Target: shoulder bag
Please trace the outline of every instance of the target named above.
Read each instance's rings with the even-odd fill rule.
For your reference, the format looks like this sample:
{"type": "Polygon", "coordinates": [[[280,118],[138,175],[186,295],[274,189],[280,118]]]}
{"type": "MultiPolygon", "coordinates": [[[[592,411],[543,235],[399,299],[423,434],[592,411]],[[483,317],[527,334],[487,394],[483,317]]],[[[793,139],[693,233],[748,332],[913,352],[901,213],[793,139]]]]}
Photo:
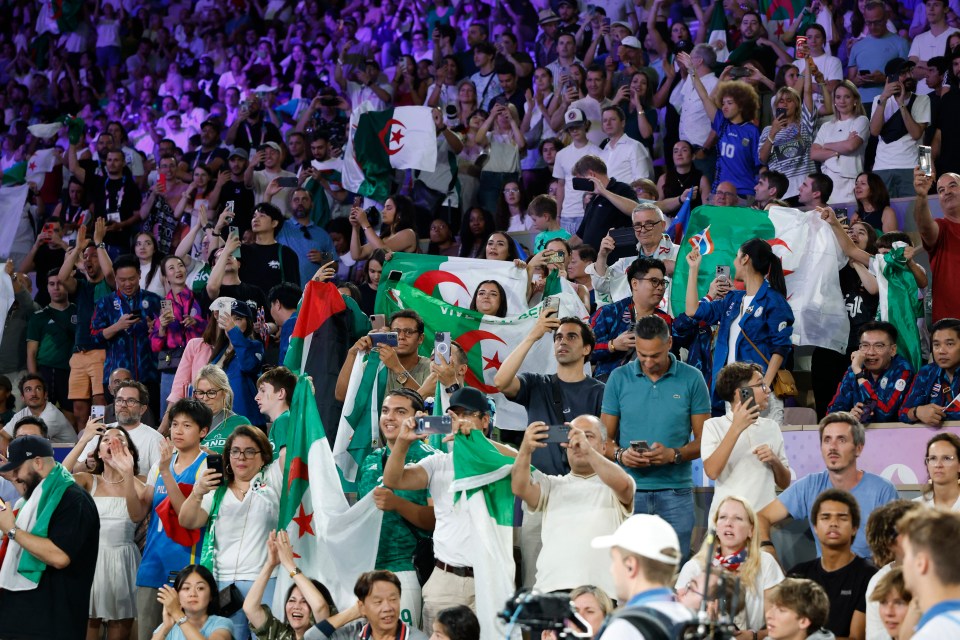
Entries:
{"type": "MultiPolygon", "coordinates": [[[[800,394],[794,378],[791,372],[781,367],[776,374],[772,390],[775,395],[780,398],[787,397],[797,398],[800,394]]],[[[769,367],[769,361],[753,342],[745,332],[741,331],[741,334],[759,355],[766,365],[769,367]]]]}

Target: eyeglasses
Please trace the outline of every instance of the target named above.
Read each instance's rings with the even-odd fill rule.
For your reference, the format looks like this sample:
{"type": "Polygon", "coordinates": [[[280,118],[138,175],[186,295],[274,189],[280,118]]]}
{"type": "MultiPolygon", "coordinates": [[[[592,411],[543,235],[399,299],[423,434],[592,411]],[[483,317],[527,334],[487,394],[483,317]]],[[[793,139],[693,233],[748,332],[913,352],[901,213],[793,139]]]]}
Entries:
{"type": "Polygon", "coordinates": [[[313,238],[312,237],[307,227],[303,226],[300,226],[300,230],[302,234],[304,239],[310,240],[313,238]]]}
{"type": "Polygon", "coordinates": [[[669,280],[657,278],[650,277],[652,278],[637,278],[640,280],[649,282],[654,289],[665,288],[668,281],[669,280]]]}
{"type": "Polygon", "coordinates": [[[399,335],[402,335],[408,337],[418,336],[420,332],[416,329],[409,329],[411,328],[403,329],[395,329],[391,328],[391,330],[399,335]]]}
{"type": "Polygon", "coordinates": [[[700,592],[696,589],[696,581],[694,580],[689,582],[686,586],[686,592],[694,594],[702,598],[704,597],[704,594],[700,592]]]}
{"type": "Polygon", "coordinates": [[[720,191],[716,191],[714,195],[722,196],[730,198],[735,198],[739,195],[735,192],[720,191]]]}
{"type": "Polygon", "coordinates": [[[760,383],[752,385],[744,385],[743,388],[758,388],[765,392],[769,392],[770,390],[768,386],[764,383],[760,383]]]}
{"type": "Polygon", "coordinates": [[[945,456],[928,456],[924,458],[925,464],[930,465],[943,464],[945,465],[953,462],[957,460],[957,456],[953,455],[947,455],[945,456]]]}
{"type": "Polygon", "coordinates": [[[662,223],[662,221],[655,221],[657,222],[635,223],[632,225],[634,230],[647,232],[654,229],[658,225],[662,223]]]}
{"type": "Polygon", "coordinates": [[[203,400],[202,399],[206,398],[211,399],[215,398],[222,390],[213,390],[204,391],[198,390],[194,390],[194,398],[203,400]]]}
{"type": "Polygon", "coordinates": [[[251,459],[261,453],[260,450],[251,448],[246,449],[232,448],[229,451],[229,457],[233,459],[251,459]]]}
{"type": "Polygon", "coordinates": [[[859,350],[864,351],[877,351],[882,350],[890,346],[886,343],[868,343],[862,342],[858,344],[859,350]]]}
{"type": "Polygon", "coordinates": [[[135,399],[120,398],[116,398],[114,403],[118,406],[131,406],[143,404],[139,400],[135,399]]]}
{"type": "Polygon", "coordinates": [[[515,194],[519,193],[519,189],[513,188],[509,188],[511,189],[504,189],[503,192],[505,194],[515,194]]]}

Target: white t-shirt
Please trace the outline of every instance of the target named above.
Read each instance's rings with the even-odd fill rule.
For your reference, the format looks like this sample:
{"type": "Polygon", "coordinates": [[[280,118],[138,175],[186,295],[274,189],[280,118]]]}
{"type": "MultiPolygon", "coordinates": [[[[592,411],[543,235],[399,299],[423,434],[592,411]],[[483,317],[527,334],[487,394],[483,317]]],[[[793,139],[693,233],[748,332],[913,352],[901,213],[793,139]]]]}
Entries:
{"type": "Polygon", "coordinates": [[[740,311],[732,323],[730,329],[728,344],[728,359],[726,365],[736,361],[736,350],[737,342],[741,333],[740,322],[745,310],[751,307],[754,296],[745,295],[741,303],[740,311]]]}
{"type": "MultiPolygon", "coordinates": [[[[912,169],[917,163],[918,146],[923,139],[914,140],[908,133],[890,143],[886,143],[878,135],[878,142],[874,171],[888,169],[912,169]]],[[[924,95],[917,95],[913,105],[910,111],[913,118],[918,124],[929,124],[931,116],[930,111],[930,99],[924,95]]],[[[885,104],[884,115],[885,121],[890,119],[899,109],[899,105],[895,99],[890,99],[885,104]]],[[[879,96],[873,99],[873,109],[878,109],[879,96]]]]}
{"type": "MultiPolygon", "coordinates": [[[[214,574],[218,581],[255,580],[267,557],[266,540],[278,521],[280,496],[282,484],[282,470],[278,463],[270,463],[251,483],[242,503],[230,489],[225,492],[215,524],[216,546],[216,564],[214,574]]],[[[201,508],[209,514],[215,493],[211,491],[202,497],[201,508]]]]}
{"type": "MultiPolygon", "coordinates": [[[[761,568],[754,585],[746,585],[746,617],[747,629],[758,630],[765,626],[764,605],[764,591],[775,586],[784,580],[784,573],[772,555],[767,553],[761,553],[761,568]]],[[[684,587],[703,572],[702,562],[695,558],[688,561],[681,570],[676,581],[676,588],[684,587]]],[[[738,615],[738,621],[742,617],[738,615]]]]}
{"type": "MultiPolygon", "coordinates": [[[[126,430],[138,453],[138,467],[141,475],[145,475],[147,471],[160,461],[160,443],[165,437],[150,426],[142,423],[136,427],[126,430]]],[[[91,457],[98,443],[99,438],[93,438],[86,446],[77,460],[81,463],[91,457]]],[[[117,427],[117,422],[105,425],[107,429],[117,427]]]]}
{"type": "MultiPolygon", "coordinates": [[[[680,102],[679,139],[686,140],[695,145],[702,146],[706,141],[711,131],[712,121],[707,115],[701,99],[696,90],[692,79],[687,77],[678,88],[680,102]]],[[[699,78],[708,93],[712,92],[719,81],[715,73],[709,73],[699,78]]]]}
{"type": "Polygon", "coordinates": [[[633,181],[640,178],[654,178],[652,159],[646,147],[641,143],[623,134],[616,143],[609,141],[603,146],[600,157],[607,164],[607,176],[629,185],[633,181]]]}
{"type": "Polygon", "coordinates": [[[450,490],[454,478],[453,457],[452,453],[441,453],[436,455],[431,455],[417,463],[428,474],[428,489],[433,500],[436,524],[433,536],[435,558],[447,564],[462,567],[473,567],[473,560],[471,551],[479,541],[475,538],[469,513],[465,503],[454,504],[454,495],[450,490]]]}
{"type": "Polygon", "coordinates": [[[507,232],[522,232],[532,230],[534,223],[531,216],[527,215],[522,221],[519,214],[515,214],[510,217],[509,227],[508,227],[507,232]]]}
{"type": "Polygon", "coordinates": [[[599,147],[589,141],[582,147],[578,148],[573,144],[568,145],[557,153],[552,177],[564,180],[564,196],[562,209],[560,213],[561,218],[581,220],[584,215],[582,193],[573,189],[573,167],[579,159],[587,155],[595,155],[599,157],[601,153],[599,147]]]}
{"type": "Polygon", "coordinates": [[[865,616],[866,620],[866,640],[891,640],[891,637],[887,631],[880,616],[879,609],[879,602],[871,601],[871,596],[881,578],[892,570],[894,563],[889,563],[881,568],[870,578],[865,592],[866,608],[865,616]]]}
{"type": "MultiPolygon", "coordinates": [[[[960,31],[960,30],[949,26],[944,32],[939,35],[935,36],[928,30],[921,33],[912,40],[908,55],[909,58],[917,58],[920,63],[924,64],[931,58],[944,55],[946,48],[947,41],[952,34],[960,31]]],[[[917,83],[917,93],[921,95],[926,95],[933,92],[924,80],[917,83]]],[[[922,5],[919,10],[923,11],[922,5]]]]}
{"type": "MultiPolygon", "coordinates": [[[[365,101],[369,101],[371,105],[371,110],[385,110],[389,105],[382,100],[369,86],[350,81],[347,81],[347,88],[348,99],[351,105],[355,108],[365,101]]],[[[393,86],[387,83],[378,83],[379,88],[385,91],[391,96],[393,95],[393,86]]]]}
{"type": "MultiPolygon", "coordinates": [[[[77,443],[77,434],[73,427],[58,408],[52,402],[48,402],[39,417],[46,425],[48,429],[48,438],[51,443],[77,443]]],[[[15,426],[19,420],[33,415],[29,407],[24,407],[10,418],[3,430],[12,438],[15,426]]]]}
{"type": "MultiPolygon", "coordinates": [[[[757,447],[766,443],[784,466],[789,467],[782,434],[778,423],[773,420],[761,417],[741,434],[735,444],[726,464],[717,478],[712,506],[711,515],[724,497],[732,495],[744,497],[757,512],[776,499],[776,486],[772,468],[760,461],[754,453],[757,447]]],[[[705,460],[715,452],[732,425],[732,412],[728,410],[725,416],[710,418],[704,424],[701,442],[701,458],[705,460]]]]}
{"type": "Polygon", "coordinates": [[[592,549],[590,542],[594,537],[612,534],[632,513],[632,505],[626,506],[621,503],[612,489],[595,474],[588,477],[573,475],[554,476],[535,472],[533,476],[541,491],[540,500],[534,511],[543,513],[542,536],[543,547],[538,557],[535,588],[542,592],[571,589],[584,584],[598,585],[612,597],[616,597],[616,588],[609,570],[609,549],[592,549]]]}
{"type": "MultiPolygon", "coordinates": [[[[913,499],[916,502],[918,502],[929,508],[936,508],[934,502],[934,498],[932,493],[925,493],[913,499]]],[[[950,510],[953,511],[960,511],[960,496],[953,505],[950,510]]]]}
{"type": "MultiPolygon", "coordinates": [[[[863,144],[855,154],[849,155],[832,156],[822,163],[822,171],[833,180],[833,191],[828,203],[845,203],[854,201],[853,189],[856,177],[863,171],[863,159],[867,144],[863,144]]],[[[822,145],[827,143],[846,141],[852,132],[856,132],[861,139],[867,142],[869,134],[869,120],[864,115],[845,120],[828,120],[822,124],[813,143],[822,145]]]]}

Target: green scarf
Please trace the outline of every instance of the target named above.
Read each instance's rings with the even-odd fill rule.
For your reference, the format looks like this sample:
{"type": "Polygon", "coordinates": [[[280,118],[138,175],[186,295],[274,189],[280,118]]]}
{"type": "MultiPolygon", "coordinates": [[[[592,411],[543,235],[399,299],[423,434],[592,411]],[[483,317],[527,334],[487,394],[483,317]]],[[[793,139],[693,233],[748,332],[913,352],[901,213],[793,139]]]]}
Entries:
{"type": "MultiPolygon", "coordinates": [[[[33,525],[29,530],[30,534],[40,537],[46,537],[48,533],[52,515],[58,506],[66,489],[75,483],[74,478],[60,463],[56,463],[52,470],[37,489],[41,492],[39,498],[36,519],[33,525]]],[[[24,577],[35,583],[39,583],[43,572],[48,567],[45,563],[24,549],[18,565],[18,572],[24,577]]]]}
{"type": "Polygon", "coordinates": [[[200,564],[205,567],[216,577],[215,561],[216,547],[215,522],[219,516],[219,512],[222,501],[227,489],[226,484],[222,484],[214,492],[211,508],[206,526],[207,530],[204,539],[200,559],[200,564]]]}

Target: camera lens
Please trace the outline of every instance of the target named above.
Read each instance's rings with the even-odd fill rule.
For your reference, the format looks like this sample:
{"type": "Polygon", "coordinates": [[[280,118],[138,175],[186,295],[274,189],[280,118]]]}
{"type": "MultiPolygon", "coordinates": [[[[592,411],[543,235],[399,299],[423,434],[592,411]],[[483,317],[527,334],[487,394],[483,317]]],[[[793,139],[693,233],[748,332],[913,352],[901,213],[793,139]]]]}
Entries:
{"type": "Polygon", "coordinates": [[[457,105],[450,104],[445,107],[445,113],[448,118],[453,118],[457,116],[457,105]]]}

